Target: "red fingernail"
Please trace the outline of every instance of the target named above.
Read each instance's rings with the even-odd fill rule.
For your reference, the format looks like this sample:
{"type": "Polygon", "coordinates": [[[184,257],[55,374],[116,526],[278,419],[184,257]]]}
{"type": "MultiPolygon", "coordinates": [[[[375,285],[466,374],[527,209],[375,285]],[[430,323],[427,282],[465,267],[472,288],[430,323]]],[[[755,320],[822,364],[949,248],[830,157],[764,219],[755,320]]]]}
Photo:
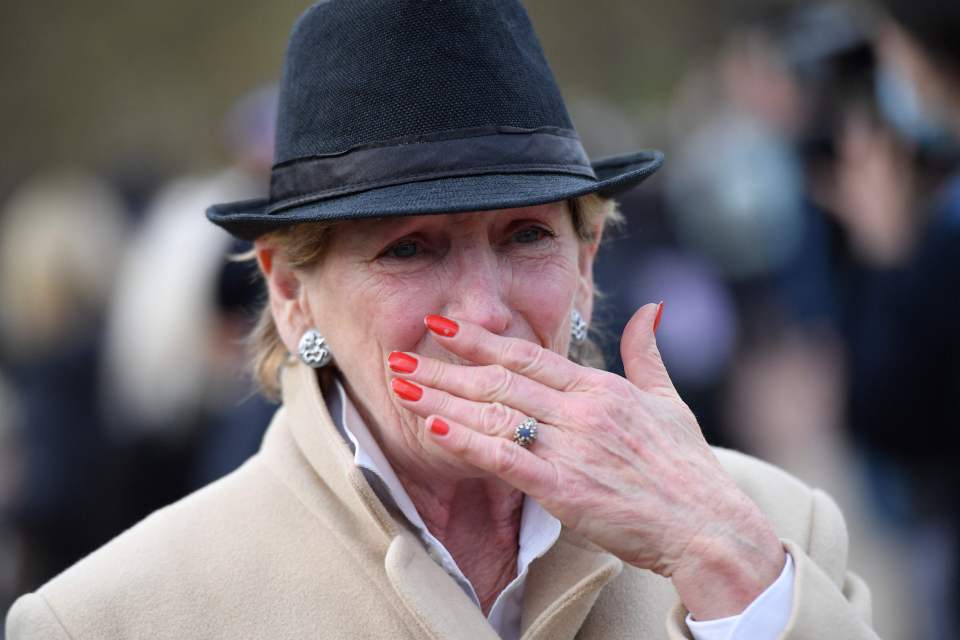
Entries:
{"type": "Polygon", "coordinates": [[[388,365],[392,371],[400,373],[413,373],[416,369],[418,365],[418,360],[414,357],[402,352],[391,352],[388,357],[388,365]]]}
{"type": "Polygon", "coordinates": [[[433,433],[439,436],[446,436],[449,432],[449,426],[446,422],[439,418],[434,418],[431,423],[430,428],[433,433]]]}
{"type": "Polygon", "coordinates": [[[422,397],[423,389],[417,385],[404,379],[394,378],[391,382],[393,390],[397,396],[408,401],[417,401],[422,397]]]}
{"type": "Polygon", "coordinates": [[[453,337],[457,334],[459,327],[455,321],[440,315],[427,315],[424,320],[427,327],[435,334],[445,337],[453,337]]]}
{"type": "Polygon", "coordinates": [[[664,302],[659,302],[658,307],[656,315],[653,326],[653,332],[656,333],[661,321],[664,304],[664,302]]]}

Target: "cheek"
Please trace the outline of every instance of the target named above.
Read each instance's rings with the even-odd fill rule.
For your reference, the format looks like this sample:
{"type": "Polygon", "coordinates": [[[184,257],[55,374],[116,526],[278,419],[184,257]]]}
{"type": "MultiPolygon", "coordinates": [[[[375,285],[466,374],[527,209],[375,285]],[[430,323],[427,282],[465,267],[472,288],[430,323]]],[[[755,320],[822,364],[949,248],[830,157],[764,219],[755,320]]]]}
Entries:
{"type": "MultiPolygon", "coordinates": [[[[383,349],[410,351],[419,351],[426,337],[426,330],[423,320],[425,316],[442,308],[444,288],[440,277],[418,278],[388,277],[380,277],[376,285],[371,289],[374,301],[369,311],[371,321],[373,325],[372,334],[383,349]]],[[[365,300],[369,299],[370,295],[362,295],[365,300]]]]}
{"type": "MultiPolygon", "coordinates": [[[[324,325],[329,327],[329,342],[334,352],[347,354],[350,359],[376,359],[378,365],[385,352],[391,350],[415,351],[425,335],[424,316],[438,310],[444,288],[440,278],[407,277],[362,273],[357,268],[338,274],[332,274],[324,281],[325,289],[335,292],[316,307],[324,325]],[[335,280],[337,285],[331,288],[331,280],[335,280]]],[[[350,368],[347,362],[343,362],[345,370],[350,368]]],[[[363,362],[364,366],[371,366],[373,362],[363,362]]]]}
{"type": "Polygon", "coordinates": [[[537,265],[513,265],[510,295],[511,306],[529,326],[538,342],[547,347],[560,353],[565,353],[568,343],[566,332],[566,323],[577,290],[579,278],[575,257],[558,256],[537,265]]]}

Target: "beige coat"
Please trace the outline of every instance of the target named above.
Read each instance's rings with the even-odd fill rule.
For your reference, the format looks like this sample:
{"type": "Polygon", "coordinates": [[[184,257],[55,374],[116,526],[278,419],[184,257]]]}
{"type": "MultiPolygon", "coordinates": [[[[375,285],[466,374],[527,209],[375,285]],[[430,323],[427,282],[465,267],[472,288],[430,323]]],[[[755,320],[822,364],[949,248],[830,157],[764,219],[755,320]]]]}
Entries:
{"type": "MultiPolygon", "coordinates": [[[[297,364],[283,374],[284,403],[271,424],[259,453],[231,475],[152,515],[14,605],[7,619],[7,640],[69,638],[77,640],[220,638],[226,639],[359,638],[440,638],[493,639],[497,636],[480,611],[448,575],[430,558],[418,540],[376,497],[329,416],[311,370],[297,364]]],[[[525,639],[686,639],[685,612],[670,581],[626,564],[566,530],[553,548],[532,565],[526,584],[522,625],[525,639]]],[[[737,453],[718,449],[717,455],[745,492],[768,514],[796,563],[795,601],[786,639],[871,639],[869,591],[857,577],[847,572],[847,536],[842,516],[830,498],[771,466],[737,453]]]]}

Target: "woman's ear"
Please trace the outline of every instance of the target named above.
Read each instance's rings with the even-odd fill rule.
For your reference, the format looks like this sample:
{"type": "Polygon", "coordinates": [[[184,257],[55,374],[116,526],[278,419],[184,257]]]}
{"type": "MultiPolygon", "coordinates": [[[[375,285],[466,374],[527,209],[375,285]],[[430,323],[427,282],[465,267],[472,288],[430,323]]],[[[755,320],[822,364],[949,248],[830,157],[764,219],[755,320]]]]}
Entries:
{"type": "Polygon", "coordinates": [[[267,285],[270,307],[279,336],[290,353],[296,353],[301,335],[313,325],[300,274],[270,242],[265,240],[256,240],[255,245],[255,253],[257,261],[267,285]]]}
{"type": "Polygon", "coordinates": [[[593,267],[594,261],[601,242],[603,230],[603,221],[595,225],[590,241],[580,241],[579,246],[578,266],[579,272],[579,283],[575,298],[575,307],[589,326],[591,322],[595,288],[594,289],[593,267]]]}

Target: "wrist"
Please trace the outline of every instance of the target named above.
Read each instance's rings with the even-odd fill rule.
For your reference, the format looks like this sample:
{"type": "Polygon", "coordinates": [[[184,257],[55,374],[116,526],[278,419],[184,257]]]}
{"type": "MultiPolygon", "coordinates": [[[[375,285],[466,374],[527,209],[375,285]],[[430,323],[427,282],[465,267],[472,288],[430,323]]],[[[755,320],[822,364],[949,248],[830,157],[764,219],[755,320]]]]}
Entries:
{"type": "Polygon", "coordinates": [[[781,573],[786,561],[786,551],[762,514],[759,522],[741,521],[736,527],[721,531],[719,527],[712,527],[713,531],[703,531],[692,540],[681,559],[672,571],[670,577],[684,605],[696,620],[704,621],[739,615],[774,582],[781,573]]]}

